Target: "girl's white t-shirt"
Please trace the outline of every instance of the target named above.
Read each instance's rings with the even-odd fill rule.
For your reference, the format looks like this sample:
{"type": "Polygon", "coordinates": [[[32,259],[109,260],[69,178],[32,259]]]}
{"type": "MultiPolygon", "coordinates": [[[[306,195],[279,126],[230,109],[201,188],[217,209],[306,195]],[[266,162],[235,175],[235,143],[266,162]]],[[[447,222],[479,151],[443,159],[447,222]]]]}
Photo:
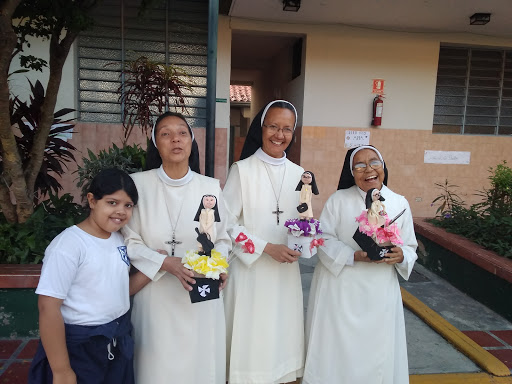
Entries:
{"type": "Polygon", "coordinates": [[[76,226],[71,226],[54,238],[46,250],[39,283],[35,293],[64,300],[60,310],[66,324],[87,325],[98,325],[107,323],[119,317],[127,312],[129,308],[129,273],[130,263],[123,237],[120,233],[114,231],[108,239],[101,239],[91,235],[76,226]]]}

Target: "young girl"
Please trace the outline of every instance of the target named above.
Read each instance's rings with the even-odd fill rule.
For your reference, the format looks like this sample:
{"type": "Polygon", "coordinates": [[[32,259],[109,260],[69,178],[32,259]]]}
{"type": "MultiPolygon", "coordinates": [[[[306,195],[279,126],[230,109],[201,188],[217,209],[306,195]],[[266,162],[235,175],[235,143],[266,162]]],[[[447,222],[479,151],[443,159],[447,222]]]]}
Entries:
{"type": "Polygon", "coordinates": [[[89,217],[79,224],[66,229],[53,240],[45,251],[41,276],[36,292],[39,296],[38,303],[41,342],[32,363],[29,376],[29,383],[133,383],[133,341],[130,335],[132,329],[129,316],[129,273],[130,263],[122,235],[117,231],[131,218],[133,208],[139,197],[134,183],[128,174],[118,169],[107,169],[100,172],[92,181],[87,198],[90,211],[89,217]]]}

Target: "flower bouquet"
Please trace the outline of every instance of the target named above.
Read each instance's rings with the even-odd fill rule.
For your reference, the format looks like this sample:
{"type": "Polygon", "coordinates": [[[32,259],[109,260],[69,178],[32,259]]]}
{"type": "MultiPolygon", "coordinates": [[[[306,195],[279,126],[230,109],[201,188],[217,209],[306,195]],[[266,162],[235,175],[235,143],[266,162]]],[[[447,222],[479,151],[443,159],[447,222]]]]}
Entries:
{"type": "Polygon", "coordinates": [[[324,239],[316,237],[322,233],[320,226],[320,222],[315,219],[290,219],[285,222],[284,226],[288,228],[288,247],[291,249],[296,250],[302,253],[301,257],[306,258],[310,258],[316,254],[317,247],[324,244],[324,239]]]}
{"type": "Polygon", "coordinates": [[[379,194],[372,198],[371,194],[372,190],[367,193],[371,195],[367,198],[367,210],[363,210],[361,214],[354,219],[359,223],[357,230],[352,237],[371,260],[380,260],[386,257],[386,255],[394,246],[403,245],[400,235],[399,229],[394,222],[404,213],[405,209],[394,218],[391,221],[386,213],[384,205],[379,201],[385,201],[379,194]]]}

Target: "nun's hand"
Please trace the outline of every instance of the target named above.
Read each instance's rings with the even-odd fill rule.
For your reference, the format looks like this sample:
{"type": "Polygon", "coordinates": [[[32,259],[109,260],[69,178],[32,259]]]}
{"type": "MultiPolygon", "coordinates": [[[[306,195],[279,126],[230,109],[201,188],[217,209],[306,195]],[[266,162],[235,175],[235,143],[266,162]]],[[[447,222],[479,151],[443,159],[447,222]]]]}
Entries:
{"type": "Polygon", "coordinates": [[[354,252],[354,261],[368,262],[372,262],[372,260],[371,259],[367,257],[367,253],[361,250],[359,250],[354,252]]]}
{"type": "Polygon", "coordinates": [[[282,244],[277,244],[267,243],[264,249],[264,252],[271,256],[275,260],[280,263],[291,263],[296,262],[301,254],[299,251],[295,251],[282,244]]]}
{"type": "Polygon", "coordinates": [[[222,291],[225,287],[227,285],[228,275],[225,273],[221,273],[220,276],[220,282],[219,291],[222,291]]]}
{"type": "Polygon", "coordinates": [[[385,263],[391,265],[403,262],[404,258],[403,251],[400,247],[393,247],[390,252],[387,253],[385,258],[384,258],[378,263],[385,263]]]}
{"type": "Polygon", "coordinates": [[[176,276],[187,291],[191,291],[192,287],[188,284],[195,284],[196,281],[193,279],[194,275],[194,272],[184,267],[181,261],[181,257],[171,257],[173,256],[165,258],[161,268],[167,272],[172,274],[176,276]]]}

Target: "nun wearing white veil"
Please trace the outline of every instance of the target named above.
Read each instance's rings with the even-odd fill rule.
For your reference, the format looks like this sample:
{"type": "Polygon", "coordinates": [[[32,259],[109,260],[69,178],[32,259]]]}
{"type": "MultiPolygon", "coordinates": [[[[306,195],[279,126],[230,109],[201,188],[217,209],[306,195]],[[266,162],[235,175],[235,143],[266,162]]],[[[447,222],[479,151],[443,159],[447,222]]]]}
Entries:
{"type": "Polygon", "coordinates": [[[299,266],[297,262],[300,253],[287,247],[287,229],[283,224],[288,218],[298,217],[296,208],[299,203],[299,194],[294,190],[304,170],[286,158],[286,151],[292,141],[297,120],[297,113],[291,102],[276,100],[267,105],[254,119],[242,152],[242,159],[232,166],[223,192],[227,211],[232,215],[228,230],[233,241],[243,232],[255,245],[254,253],[245,252],[234,243],[235,256],[230,263],[230,281],[225,292],[225,302],[227,333],[228,380],[230,384],[246,383],[263,384],[295,382],[303,374],[304,354],[303,302],[299,266]]]}
{"type": "Polygon", "coordinates": [[[318,249],[319,261],[316,265],[310,291],[306,327],[307,353],[303,384],[405,384],[409,382],[406,340],[403,307],[397,273],[407,280],[417,257],[415,251],[417,246],[410,207],[406,199],[386,187],[388,172],[380,152],[372,146],[361,146],[347,152],[337,192],[330,196],[324,207],[320,219],[326,244],[318,249]],[[371,261],[352,238],[359,224],[354,220],[366,207],[365,197],[368,191],[375,188],[386,201],[386,211],[390,219],[405,211],[395,222],[401,233],[402,245],[393,247],[386,257],[377,261],[371,261]]]}

